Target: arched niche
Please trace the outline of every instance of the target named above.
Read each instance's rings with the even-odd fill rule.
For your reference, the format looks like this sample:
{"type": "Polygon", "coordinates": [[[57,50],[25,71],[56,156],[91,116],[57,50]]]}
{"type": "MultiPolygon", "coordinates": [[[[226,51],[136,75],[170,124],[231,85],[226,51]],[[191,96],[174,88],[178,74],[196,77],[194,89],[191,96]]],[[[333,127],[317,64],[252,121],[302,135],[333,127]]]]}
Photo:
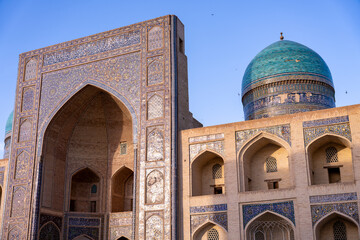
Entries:
{"type": "Polygon", "coordinates": [[[87,235],[81,235],[79,236],[78,236],[72,239],[75,240],[95,240],[87,235]]]}
{"type": "Polygon", "coordinates": [[[192,187],[192,196],[208,195],[217,194],[225,194],[225,182],[224,161],[222,157],[216,153],[207,150],[197,156],[193,161],[191,165],[191,171],[192,181],[191,179],[192,187]]]}
{"type": "Polygon", "coordinates": [[[278,214],[268,211],[258,216],[250,222],[249,222],[245,228],[246,239],[249,240],[269,239],[272,240],[294,240],[295,238],[294,230],[294,226],[289,220],[278,214]]]}
{"type": "Polygon", "coordinates": [[[123,236],[117,239],[118,240],[129,240],[129,239],[123,236]]]}
{"type": "Polygon", "coordinates": [[[48,222],[40,228],[39,235],[39,240],[60,240],[60,229],[52,222],[48,222]]]}
{"type": "Polygon", "coordinates": [[[358,223],[348,216],[338,212],[333,212],[320,219],[314,227],[314,231],[315,239],[317,240],[340,239],[359,239],[359,230],[358,223]]]}
{"type": "Polygon", "coordinates": [[[223,228],[214,222],[208,221],[198,228],[197,228],[193,234],[193,240],[227,240],[227,231],[223,228]]]}
{"type": "Polygon", "coordinates": [[[111,212],[119,212],[130,211],[132,210],[133,200],[133,190],[134,178],[134,174],[132,170],[126,167],[122,167],[112,176],[111,183],[111,212]]]}
{"type": "Polygon", "coordinates": [[[41,148],[43,165],[41,191],[40,212],[44,209],[53,211],[60,214],[70,211],[71,206],[71,183],[74,173],[85,168],[91,169],[101,180],[95,186],[91,185],[87,192],[92,198],[97,194],[96,212],[111,212],[110,206],[111,198],[110,182],[113,170],[125,165],[133,166],[134,156],[133,133],[133,108],[131,112],[118,97],[98,87],[87,85],[67,99],[53,115],[45,130],[40,131],[41,148]],[[93,193],[95,188],[97,193],[93,193]]]}
{"type": "Polygon", "coordinates": [[[100,178],[92,169],[86,168],[79,171],[72,176],[71,181],[70,203],[70,207],[69,211],[74,212],[98,212],[100,203],[100,194],[97,186],[101,185],[100,184],[100,178]]]}
{"type": "Polygon", "coordinates": [[[311,185],[335,183],[346,182],[354,182],[353,165],[351,149],[351,144],[349,140],[343,137],[335,135],[330,134],[326,134],[316,139],[310,143],[306,149],[307,156],[309,169],[309,181],[311,185]]]}
{"type": "Polygon", "coordinates": [[[290,147],[287,142],[271,134],[264,133],[260,133],[244,144],[239,153],[239,159],[240,187],[241,191],[253,191],[288,188],[293,187],[293,180],[291,176],[290,154],[290,147]]]}

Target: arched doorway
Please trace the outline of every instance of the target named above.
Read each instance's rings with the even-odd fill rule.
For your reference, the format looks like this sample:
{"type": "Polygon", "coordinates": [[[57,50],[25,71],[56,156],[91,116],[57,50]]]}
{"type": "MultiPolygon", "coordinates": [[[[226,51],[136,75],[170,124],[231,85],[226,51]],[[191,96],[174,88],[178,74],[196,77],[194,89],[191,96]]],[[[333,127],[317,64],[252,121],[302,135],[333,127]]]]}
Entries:
{"type": "Polygon", "coordinates": [[[208,195],[217,194],[224,194],[225,192],[224,160],[217,154],[209,151],[205,151],[197,157],[195,159],[191,164],[192,180],[192,196],[208,195]]]}
{"type": "Polygon", "coordinates": [[[294,233],[294,228],[292,223],[287,219],[279,215],[270,212],[266,212],[259,216],[246,226],[246,239],[249,240],[295,240],[294,233]]]}
{"type": "Polygon", "coordinates": [[[351,145],[350,141],[342,137],[333,135],[327,134],[311,142],[307,148],[307,152],[309,164],[309,172],[311,185],[324,184],[347,182],[354,182],[353,167],[351,149],[351,145]]]}
{"type": "Polygon", "coordinates": [[[316,240],[326,240],[331,239],[338,240],[342,240],[359,239],[358,225],[354,220],[347,216],[341,213],[333,212],[320,220],[315,226],[315,232],[316,240]]]}
{"type": "Polygon", "coordinates": [[[42,153],[43,169],[41,191],[40,211],[52,212],[56,215],[67,217],[69,213],[80,216],[93,212],[106,214],[111,212],[111,178],[115,170],[125,165],[132,170],[134,163],[133,128],[132,115],[122,102],[108,93],[96,87],[88,85],[81,90],[68,100],[52,119],[45,131],[43,139],[42,153]]]}

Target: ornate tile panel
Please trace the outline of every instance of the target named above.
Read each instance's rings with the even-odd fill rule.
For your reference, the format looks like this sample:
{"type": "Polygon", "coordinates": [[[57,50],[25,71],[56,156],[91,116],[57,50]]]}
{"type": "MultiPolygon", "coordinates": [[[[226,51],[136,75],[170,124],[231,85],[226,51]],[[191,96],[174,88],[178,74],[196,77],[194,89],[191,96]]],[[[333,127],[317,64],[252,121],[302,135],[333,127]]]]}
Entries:
{"type": "Polygon", "coordinates": [[[227,204],[218,204],[216,205],[210,205],[202,206],[190,207],[190,213],[199,213],[210,212],[227,211],[227,204]]]}
{"type": "Polygon", "coordinates": [[[145,235],[145,239],[156,239],[160,240],[164,239],[164,225],[163,216],[162,212],[147,212],[146,215],[146,223],[145,227],[146,227],[145,235]]]}
{"type": "Polygon", "coordinates": [[[20,150],[18,150],[18,154],[16,158],[16,164],[15,175],[15,179],[22,179],[26,177],[28,172],[30,156],[29,155],[26,151],[20,150]]]}
{"type": "Polygon", "coordinates": [[[242,210],[243,208],[243,219],[244,229],[248,223],[254,218],[260,214],[266,211],[269,211],[277,213],[287,218],[295,225],[295,223],[294,206],[293,201],[288,201],[284,202],[269,203],[261,204],[255,204],[243,205],[242,210]]]}
{"type": "Polygon", "coordinates": [[[203,142],[206,141],[212,141],[220,139],[224,139],[224,134],[222,133],[218,133],[220,134],[214,134],[201,136],[193,137],[189,138],[189,143],[203,142]]]}
{"type": "Polygon", "coordinates": [[[202,214],[192,215],[191,218],[191,233],[193,234],[196,229],[208,221],[211,221],[217,224],[218,224],[227,230],[228,228],[228,222],[227,213],[225,212],[223,213],[218,213],[206,214],[202,214]]]}
{"type": "Polygon", "coordinates": [[[158,204],[163,203],[164,199],[164,170],[163,168],[157,168],[153,169],[147,169],[146,171],[147,175],[146,182],[146,203],[149,204],[158,204]]]}
{"type": "Polygon", "coordinates": [[[156,161],[163,160],[164,158],[164,139],[163,126],[158,126],[156,127],[151,127],[147,129],[148,134],[147,137],[147,161],[156,161]]]}
{"type": "Polygon", "coordinates": [[[162,118],[164,115],[164,107],[163,94],[160,95],[155,93],[149,96],[148,94],[147,107],[147,119],[150,120],[158,118],[162,118]]]}
{"type": "Polygon", "coordinates": [[[22,239],[23,233],[19,227],[18,226],[12,227],[12,226],[8,229],[10,229],[8,235],[8,239],[11,240],[9,239],[14,240],[12,239],[17,240],[18,240],[22,239]]]}
{"type": "Polygon", "coordinates": [[[35,91],[34,86],[30,86],[30,87],[23,88],[22,105],[21,109],[23,112],[32,110],[34,106],[34,101],[35,91]]]}
{"type": "Polygon", "coordinates": [[[328,133],[337,135],[342,136],[346,138],[350,141],[352,141],[351,132],[349,123],[344,123],[340,124],[336,124],[332,125],[322,126],[311,128],[304,128],[304,145],[306,146],[312,141],[318,137],[328,133]]]}
{"type": "Polygon", "coordinates": [[[107,84],[127,98],[134,108],[139,114],[140,88],[140,52],[133,52],[112,58],[74,67],[43,74],[40,109],[39,123],[43,122],[62,100],[84,82],[87,82],[90,78],[101,83],[107,84]]]}
{"type": "Polygon", "coordinates": [[[357,200],[357,193],[355,192],[351,193],[334,194],[324,195],[309,196],[310,201],[310,203],[318,203],[329,202],[348,201],[353,200],[357,200]]]}
{"type": "Polygon", "coordinates": [[[124,237],[131,239],[132,233],[132,227],[131,225],[129,226],[111,227],[110,228],[110,240],[116,240],[123,236],[124,237]]]}
{"type": "Polygon", "coordinates": [[[303,127],[305,128],[312,127],[316,127],[326,125],[328,125],[340,123],[344,123],[349,122],[349,117],[347,116],[341,116],[339,117],[330,118],[315,120],[311,121],[307,121],[303,122],[303,127]]]}
{"type": "Polygon", "coordinates": [[[245,142],[257,134],[261,132],[264,132],[272,134],[277,136],[288,142],[291,147],[291,135],[290,126],[291,125],[287,124],[285,125],[272,126],[270,127],[253,129],[237,131],[235,136],[236,140],[236,151],[238,152],[241,148],[245,142]]]}
{"type": "Polygon", "coordinates": [[[85,43],[58,51],[44,55],[44,66],[71,60],[100,53],[113,50],[120,48],[127,47],[136,44],[140,44],[140,31],[137,30],[123,34],[110,37],[91,42],[85,43]]]}
{"type": "Polygon", "coordinates": [[[322,218],[324,216],[332,212],[339,212],[344,214],[352,218],[358,223],[359,223],[358,207],[357,202],[348,202],[344,203],[326,204],[319,205],[315,205],[311,206],[311,210],[312,222],[313,226],[314,226],[316,222],[322,218]]]}
{"type": "Polygon", "coordinates": [[[48,222],[40,229],[39,238],[40,239],[47,239],[56,240],[60,240],[60,232],[56,225],[52,222],[48,222]]]}
{"type": "Polygon", "coordinates": [[[0,172],[0,184],[3,188],[4,186],[4,172],[0,172]]]}
{"type": "Polygon", "coordinates": [[[25,211],[26,193],[26,188],[23,186],[15,186],[13,190],[12,198],[11,211],[11,217],[21,217],[25,216],[25,211]]]}
{"type": "Polygon", "coordinates": [[[224,141],[213,141],[215,142],[210,142],[198,144],[193,144],[189,146],[190,150],[190,160],[192,161],[198,154],[204,150],[212,150],[220,154],[221,156],[224,152],[224,141]]]}
{"type": "Polygon", "coordinates": [[[163,48],[164,42],[164,30],[162,27],[158,26],[153,26],[148,32],[148,51],[152,51],[158,49],[163,48]]]}
{"type": "Polygon", "coordinates": [[[27,80],[35,79],[36,77],[38,61],[36,57],[34,57],[27,61],[25,68],[25,72],[24,81],[29,81],[27,80]]]}
{"type": "Polygon", "coordinates": [[[102,221],[98,218],[83,218],[79,217],[79,218],[70,217],[68,221],[70,225],[81,226],[100,226],[101,222],[102,221]]]}
{"type": "Polygon", "coordinates": [[[18,142],[24,142],[30,140],[32,132],[32,118],[21,118],[20,120],[19,133],[18,142]]]}
{"type": "Polygon", "coordinates": [[[157,56],[155,57],[154,57],[147,59],[147,65],[148,63],[147,70],[147,85],[149,86],[158,84],[163,83],[164,79],[164,57],[162,56],[157,56]]]}

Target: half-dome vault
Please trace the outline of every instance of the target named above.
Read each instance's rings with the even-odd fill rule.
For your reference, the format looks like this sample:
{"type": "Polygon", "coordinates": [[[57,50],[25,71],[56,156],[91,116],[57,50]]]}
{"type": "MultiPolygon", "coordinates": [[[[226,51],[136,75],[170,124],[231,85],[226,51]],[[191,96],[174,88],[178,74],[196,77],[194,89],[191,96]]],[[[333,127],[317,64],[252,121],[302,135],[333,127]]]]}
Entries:
{"type": "Polygon", "coordinates": [[[281,40],[270,45],[257,54],[248,66],[245,72],[242,83],[242,99],[245,117],[246,120],[270,117],[274,116],[322,109],[335,107],[335,93],[331,73],[325,61],[313,50],[299,43],[287,40],[281,40]]]}

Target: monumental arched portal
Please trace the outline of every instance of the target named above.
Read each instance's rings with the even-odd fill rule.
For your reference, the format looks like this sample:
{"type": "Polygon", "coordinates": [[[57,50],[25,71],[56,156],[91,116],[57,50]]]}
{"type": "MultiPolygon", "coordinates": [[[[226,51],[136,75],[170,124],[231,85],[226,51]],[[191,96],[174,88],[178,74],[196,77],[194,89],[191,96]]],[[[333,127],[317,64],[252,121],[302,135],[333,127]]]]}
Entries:
{"type": "Polygon", "coordinates": [[[189,128],[196,123],[188,109],[186,57],[183,50],[184,30],[182,23],[174,16],[164,16],[156,19],[24,53],[20,57],[10,161],[6,205],[4,212],[2,239],[37,239],[47,232],[58,239],[72,239],[88,237],[92,239],[112,239],[125,238],[148,239],[155,235],[161,239],[176,239],[176,180],[176,166],[177,146],[175,142],[178,130],[189,128]]]}

